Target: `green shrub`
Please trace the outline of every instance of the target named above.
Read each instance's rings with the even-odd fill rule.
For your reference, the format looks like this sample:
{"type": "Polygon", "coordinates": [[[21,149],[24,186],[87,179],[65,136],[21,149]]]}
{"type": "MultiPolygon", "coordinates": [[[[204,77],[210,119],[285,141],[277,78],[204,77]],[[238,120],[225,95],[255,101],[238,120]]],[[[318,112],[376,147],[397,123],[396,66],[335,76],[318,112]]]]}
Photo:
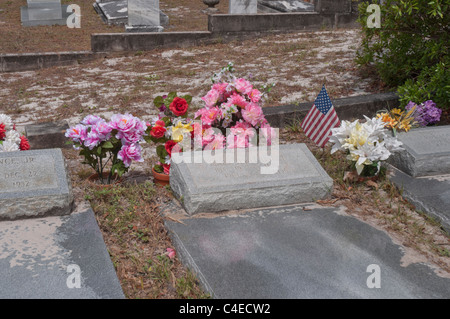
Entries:
{"type": "Polygon", "coordinates": [[[381,28],[368,28],[367,19],[371,13],[366,12],[369,2],[364,0],[359,6],[360,13],[359,20],[363,29],[363,38],[361,46],[357,54],[357,64],[375,67],[382,81],[390,87],[398,88],[401,102],[404,107],[410,100],[419,103],[432,99],[440,108],[450,108],[450,60],[448,55],[449,47],[450,22],[449,18],[450,0],[385,0],[381,6],[381,28]]]}

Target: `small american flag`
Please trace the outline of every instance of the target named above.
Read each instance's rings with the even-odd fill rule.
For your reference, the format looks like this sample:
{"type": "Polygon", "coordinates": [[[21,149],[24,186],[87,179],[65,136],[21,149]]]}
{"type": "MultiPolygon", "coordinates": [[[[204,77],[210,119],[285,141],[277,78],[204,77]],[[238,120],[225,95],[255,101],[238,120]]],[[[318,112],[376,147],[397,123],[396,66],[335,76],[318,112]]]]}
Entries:
{"type": "Polygon", "coordinates": [[[301,127],[307,136],[311,139],[318,145],[323,148],[328,141],[331,134],[331,129],[340,125],[340,121],[337,115],[330,99],[325,88],[324,84],[313,106],[302,122],[301,127]]]}

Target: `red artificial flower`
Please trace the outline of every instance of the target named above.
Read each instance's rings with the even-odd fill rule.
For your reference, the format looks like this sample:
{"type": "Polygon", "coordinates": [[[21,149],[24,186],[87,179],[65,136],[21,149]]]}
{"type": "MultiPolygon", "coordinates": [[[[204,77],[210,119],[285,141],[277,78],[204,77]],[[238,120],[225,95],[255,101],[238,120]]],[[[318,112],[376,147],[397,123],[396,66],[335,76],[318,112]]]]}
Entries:
{"type": "Polygon", "coordinates": [[[164,174],[169,175],[170,175],[170,164],[164,164],[162,165],[164,172],[164,174]]]}
{"type": "Polygon", "coordinates": [[[165,122],[161,120],[157,120],[159,121],[156,121],[155,126],[165,127],[165,122]]]}
{"type": "Polygon", "coordinates": [[[160,138],[164,137],[165,131],[166,133],[166,128],[161,126],[155,126],[151,129],[150,133],[152,137],[156,138],[160,138]]]}
{"type": "Polygon", "coordinates": [[[0,123],[0,140],[3,140],[6,136],[6,132],[5,125],[2,123],[0,123]]]}
{"type": "Polygon", "coordinates": [[[21,139],[19,147],[21,151],[25,151],[30,150],[30,147],[29,142],[25,136],[20,136],[20,141],[21,139]]]}
{"type": "Polygon", "coordinates": [[[167,152],[169,156],[171,156],[173,147],[177,144],[177,142],[173,140],[170,140],[165,143],[165,149],[167,152]]]}
{"type": "Polygon", "coordinates": [[[187,112],[188,108],[188,104],[186,100],[182,98],[176,97],[175,97],[173,101],[170,105],[170,110],[177,116],[182,116],[187,112]]]}

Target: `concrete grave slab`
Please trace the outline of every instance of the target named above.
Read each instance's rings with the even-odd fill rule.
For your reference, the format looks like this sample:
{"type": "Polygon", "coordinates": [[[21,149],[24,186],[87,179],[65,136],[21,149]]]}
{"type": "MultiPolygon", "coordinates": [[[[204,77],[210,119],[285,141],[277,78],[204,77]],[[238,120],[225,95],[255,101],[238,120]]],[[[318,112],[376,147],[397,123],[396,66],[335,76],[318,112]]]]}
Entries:
{"type": "Polygon", "coordinates": [[[389,178],[402,192],[402,196],[414,205],[416,209],[440,221],[442,225],[447,232],[450,233],[450,174],[442,175],[427,176],[414,178],[407,174],[391,166],[389,178]]]}
{"type": "Polygon", "coordinates": [[[45,123],[33,124],[25,126],[25,133],[30,144],[32,150],[42,149],[61,148],[70,148],[71,146],[65,143],[69,140],[65,136],[66,131],[69,127],[67,121],[60,121],[56,122],[49,122],[45,123]]]}
{"type": "Polygon", "coordinates": [[[227,149],[220,157],[223,163],[216,163],[209,164],[202,158],[203,152],[185,152],[181,153],[184,160],[177,163],[172,157],[170,185],[172,189],[190,215],[202,212],[217,212],[230,210],[263,207],[309,202],[327,197],[331,191],[333,182],[314,157],[305,144],[291,144],[287,145],[278,145],[266,159],[261,158],[262,154],[266,154],[267,150],[263,148],[254,148],[261,161],[256,159],[250,160],[250,149],[241,149],[246,159],[239,163],[234,149],[227,149]],[[202,163],[194,163],[197,157],[202,163]]]}
{"type": "MultiPolygon", "coordinates": [[[[112,24],[123,25],[127,24],[128,20],[128,0],[108,0],[99,2],[100,1],[94,2],[94,7],[97,12],[104,21],[105,23],[112,24]]],[[[163,27],[169,24],[169,17],[163,12],[159,9],[160,17],[160,22],[163,27]]]]}
{"type": "Polygon", "coordinates": [[[69,216],[57,216],[17,221],[0,221],[0,299],[105,299],[109,298],[122,299],[124,295],[92,209],[81,212],[76,212],[69,216]]]}
{"type": "Polygon", "coordinates": [[[229,0],[229,14],[257,14],[257,0],[229,0]]]}
{"type": "Polygon", "coordinates": [[[278,12],[314,12],[314,6],[313,4],[298,0],[258,0],[258,5],[266,7],[277,11],[278,12]]]}
{"type": "Polygon", "coordinates": [[[23,26],[29,26],[52,25],[67,25],[67,19],[72,13],[67,12],[68,5],[61,5],[61,0],[27,0],[27,7],[21,7],[21,21],[23,26]]]}
{"type": "Polygon", "coordinates": [[[206,290],[215,298],[234,299],[252,299],[365,298],[390,299],[403,298],[435,298],[446,299],[450,294],[450,275],[427,264],[410,262],[414,256],[405,254],[405,248],[395,243],[386,233],[352,217],[346,215],[342,208],[326,208],[311,206],[305,211],[303,206],[295,205],[282,207],[254,210],[232,215],[183,218],[181,223],[166,220],[166,224],[171,234],[178,254],[186,265],[194,271],[206,290]],[[368,288],[369,277],[375,273],[374,266],[379,268],[380,288],[368,288]]]}
{"type": "Polygon", "coordinates": [[[414,129],[408,132],[403,132],[398,135],[399,140],[403,142],[405,150],[397,153],[389,159],[389,163],[406,173],[414,177],[423,176],[427,176],[445,174],[450,174],[450,126],[441,126],[439,127],[430,127],[414,129]]]}
{"type": "Polygon", "coordinates": [[[71,183],[68,177],[65,165],[64,158],[60,149],[52,149],[48,150],[40,150],[17,152],[12,152],[0,153],[0,220],[9,220],[34,217],[54,215],[67,215],[71,213],[73,205],[73,197],[71,183]]]}

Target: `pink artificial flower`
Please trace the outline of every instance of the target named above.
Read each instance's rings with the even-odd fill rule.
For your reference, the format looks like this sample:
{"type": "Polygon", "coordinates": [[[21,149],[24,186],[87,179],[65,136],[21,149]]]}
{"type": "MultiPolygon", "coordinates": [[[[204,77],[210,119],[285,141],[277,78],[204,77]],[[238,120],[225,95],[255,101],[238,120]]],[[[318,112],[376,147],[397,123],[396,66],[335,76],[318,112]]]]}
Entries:
{"type": "Polygon", "coordinates": [[[71,128],[66,131],[65,136],[71,139],[75,142],[83,143],[87,136],[87,128],[85,125],[79,124],[71,128]]]}
{"type": "Polygon", "coordinates": [[[251,124],[251,125],[256,126],[264,120],[264,115],[261,107],[258,105],[254,103],[249,103],[246,107],[246,108],[242,110],[242,115],[245,121],[246,121],[251,124]]]}
{"type": "Polygon", "coordinates": [[[104,121],[99,121],[92,126],[91,131],[92,132],[96,132],[101,140],[104,141],[105,141],[109,139],[110,138],[110,134],[112,130],[111,126],[107,123],[104,121]]]}
{"type": "Polygon", "coordinates": [[[175,250],[171,248],[168,248],[166,249],[168,257],[171,259],[173,259],[176,255],[176,254],[175,250]]]}
{"type": "Polygon", "coordinates": [[[219,100],[220,96],[220,92],[214,89],[211,89],[207,94],[207,95],[201,98],[205,103],[207,108],[211,108],[215,106],[219,100]]]}
{"type": "Polygon", "coordinates": [[[234,85],[237,91],[243,94],[245,94],[249,95],[251,92],[253,88],[253,87],[250,82],[242,78],[241,78],[234,80],[234,85]]]}
{"type": "Polygon", "coordinates": [[[143,162],[142,153],[142,147],[138,144],[130,144],[128,145],[123,145],[121,149],[118,154],[118,159],[122,160],[126,168],[130,166],[132,161],[143,162]]]}
{"type": "Polygon", "coordinates": [[[240,126],[235,126],[230,129],[230,134],[228,134],[227,138],[227,142],[228,148],[246,148],[252,145],[250,141],[255,135],[255,130],[251,127],[247,128],[245,127],[246,125],[242,122],[238,125],[240,126]]]}
{"type": "Polygon", "coordinates": [[[81,124],[86,125],[94,125],[100,122],[105,122],[105,120],[98,116],[92,115],[87,115],[81,122],[81,124]]]}
{"type": "Polygon", "coordinates": [[[205,150],[210,150],[223,149],[224,147],[225,142],[226,138],[221,134],[215,134],[217,135],[213,135],[213,139],[206,145],[205,150]]]}
{"type": "Polygon", "coordinates": [[[256,103],[260,101],[262,95],[260,91],[256,89],[254,89],[250,92],[249,97],[251,101],[251,102],[256,103]]]}
{"type": "Polygon", "coordinates": [[[197,114],[201,115],[201,119],[202,125],[212,125],[216,120],[220,120],[222,116],[222,114],[221,110],[217,107],[212,107],[214,108],[204,108],[196,113],[197,118],[197,114]]]}
{"type": "Polygon", "coordinates": [[[101,141],[99,134],[95,131],[93,131],[91,130],[87,135],[86,139],[84,141],[84,145],[90,149],[91,150],[99,145],[101,141]]]}
{"type": "Polygon", "coordinates": [[[130,114],[116,114],[111,117],[110,126],[114,129],[119,131],[120,132],[128,132],[132,130],[136,127],[137,121],[138,119],[134,117],[130,114]]]}
{"type": "Polygon", "coordinates": [[[248,103],[246,99],[241,95],[235,93],[234,92],[228,100],[231,104],[235,105],[241,108],[245,108],[246,107],[248,103]]]}

